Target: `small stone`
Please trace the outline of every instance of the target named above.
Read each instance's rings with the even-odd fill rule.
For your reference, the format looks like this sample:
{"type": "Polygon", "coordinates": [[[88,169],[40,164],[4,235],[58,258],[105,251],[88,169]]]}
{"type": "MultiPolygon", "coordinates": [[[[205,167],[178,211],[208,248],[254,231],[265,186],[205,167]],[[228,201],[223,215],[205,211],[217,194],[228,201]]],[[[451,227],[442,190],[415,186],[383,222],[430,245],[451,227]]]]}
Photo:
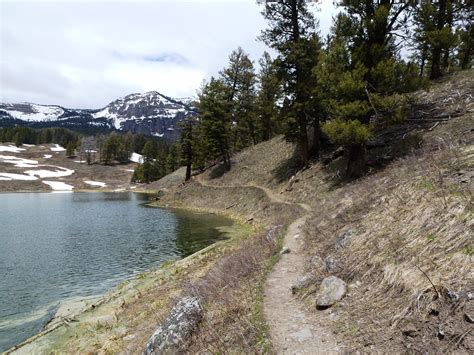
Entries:
{"type": "Polygon", "coordinates": [[[337,277],[331,276],[324,279],[321,284],[319,290],[317,297],[316,304],[317,308],[326,308],[331,306],[342,299],[345,295],[347,291],[347,286],[345,282],[337,277]]]}
{"type": "Polygon", "coordinates": [[[312,274],[311,273],[307,273],[298,279],[291,287],[292,294],[296,294],[297,293],[303,289],[308,287],[317,282],[317,278],[312,274]]]}
{"type": "Polygon", "coordinates": [[[315,256],[312,256],[309,262],[309,269],[315,273],[319,275],[323,275],[326,271],[326,265],[324,261],[317,255],[313,255],[315,256]]]}
{"type": "Polygon", "coordinates": [[[280,255],[286,254],[290,253],[290,249],[287,247],[283,247],[280,253],[280,255]]]}
{"type": "Polygon", "coordinates": [[[471,323],[474,323],[474,318],[470,315],[467,313],[464,314],[464,318],[467,322],[471,323]]]}
{"type": "Polygon", "coordinates": [[[326,270],[330,273],[336,273],[342,270],[342,266],[340,262],[332,256],[328,256],[325,261],[326,270]]]}
{"type": "Polygon", "coordinates": [[[402,334],[409,337],[415,337],[418,330],[414,325],[410,323],[411,324],[407,324],[402,330],[402,334]]]}

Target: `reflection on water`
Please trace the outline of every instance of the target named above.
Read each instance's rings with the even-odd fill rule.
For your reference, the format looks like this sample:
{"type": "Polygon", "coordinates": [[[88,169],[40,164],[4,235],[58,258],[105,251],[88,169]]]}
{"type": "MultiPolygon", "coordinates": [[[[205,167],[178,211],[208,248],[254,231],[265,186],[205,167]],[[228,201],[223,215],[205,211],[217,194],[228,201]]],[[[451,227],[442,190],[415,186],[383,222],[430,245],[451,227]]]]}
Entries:
{"type": "Polygon", "coordinates": [[[44,322],[47,313],[61,301],[67,298],[100,294],[123,280],[160,264],[168,259],[187,256],[225,237],[218,227],[230,225],[231,221],[214,215],[189,213],[144,207],[147,195],[128,193],[102,193],[98,194],[0,194],[0,352],[35,334],[44,322]]]}

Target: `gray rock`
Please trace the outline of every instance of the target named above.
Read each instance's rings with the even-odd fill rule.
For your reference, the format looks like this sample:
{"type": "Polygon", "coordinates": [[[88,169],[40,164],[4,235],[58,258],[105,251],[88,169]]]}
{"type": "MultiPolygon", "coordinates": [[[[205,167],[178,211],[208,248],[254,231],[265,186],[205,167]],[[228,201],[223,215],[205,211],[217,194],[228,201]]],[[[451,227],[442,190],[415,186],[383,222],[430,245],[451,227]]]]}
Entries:
{"type": "Polygon", "coordinates": [[[322,258],[317,255],[313,255],[309,261],[309,269],[315,273],[319,275],[321,275],[325,273],[326,271],[326,265],[322,258]]]}
{"type": "Polygon", "coordinates": [[[203,310],[196,297],[184,297],[176,305],[160,327],[154,333],[147,343],[143,355],[152,355],[164,353],[173,353],[183,351],[187,341],[196,329],[203,316],[203,310]]]}
{"type": "Polygon", "coordinates": [[[316,301],[316,306],[319,308],[325,308],[331,306],[342,299],[345,295],[347,291],[346,283],[342,280],[334,276],[331,276],[324,279],[320,285],[316,301]]]}
{"type": "Polygon", "coordinates": [[[332,256],[328,256],[325,260],[325,264],[326,270],[330,273],[336,273],[342,270],[342,265],[339,260],[338,260],[332,256]]]}
{"type": "Polygon", "coordinates": [[[306,273],[306,274],[299,278],[291,288],[292,294],[295,294],[303,289],[308,287],[314,284],[318,281],[316,277],[312,274],[310,273],[306,273]]]}
{"type": "Polygon", "coordinates": [[[290,249],[287,247],[283,247],[280,253],[280,255],[286,254],[290,253],[290,249]]]}
{"type": "Polygon", "coordinates": [[[350,241],[354,235],[353,231],[352,230],[348,230],[350,231],[347,231],[343,234],[337,238],[336,243],[335,242],[336,249],[341,249],[345,247],[350,241]]]}

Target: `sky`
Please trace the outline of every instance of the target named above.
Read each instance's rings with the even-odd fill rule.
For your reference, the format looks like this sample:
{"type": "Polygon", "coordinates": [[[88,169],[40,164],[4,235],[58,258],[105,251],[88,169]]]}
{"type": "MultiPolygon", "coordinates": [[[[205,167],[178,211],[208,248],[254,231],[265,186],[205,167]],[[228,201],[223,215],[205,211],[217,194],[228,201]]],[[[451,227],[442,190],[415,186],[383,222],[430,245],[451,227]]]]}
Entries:
{"type": "MultiPolygon", "coordinates": [[[[140,1],[124,0],[81,1],[75,0],[0,0],[0,102],[32,102],[42,104],[55,104],[70,108],[102,108],[115,99],[133,93],[157,90],[166,95],[179,98],[194,96],[203,81],[218,73],[227,63],[230,52],[240,45],[256,63],[267,47],[256,39],[266,24],[261,14],[262,7],[253,0],[144,0],[140,1]]],[[[320,33],[327,34],[335,11],[331,0],[321,0],[320,4],[312,7],[319,21],[320,33]]]]}

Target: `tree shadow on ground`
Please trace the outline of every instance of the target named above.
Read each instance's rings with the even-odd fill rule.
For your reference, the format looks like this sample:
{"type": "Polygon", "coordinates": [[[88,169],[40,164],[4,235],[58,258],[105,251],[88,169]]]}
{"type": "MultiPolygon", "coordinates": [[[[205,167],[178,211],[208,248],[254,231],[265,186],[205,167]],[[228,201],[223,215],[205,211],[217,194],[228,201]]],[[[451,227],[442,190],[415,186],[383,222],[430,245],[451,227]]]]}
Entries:
{"type": "Polygon", "coordinates": [[[210,168],[209,179],[217,179],[223,176],[227,171],[225,166],[224,163],[220,163],[210,168]]]}

